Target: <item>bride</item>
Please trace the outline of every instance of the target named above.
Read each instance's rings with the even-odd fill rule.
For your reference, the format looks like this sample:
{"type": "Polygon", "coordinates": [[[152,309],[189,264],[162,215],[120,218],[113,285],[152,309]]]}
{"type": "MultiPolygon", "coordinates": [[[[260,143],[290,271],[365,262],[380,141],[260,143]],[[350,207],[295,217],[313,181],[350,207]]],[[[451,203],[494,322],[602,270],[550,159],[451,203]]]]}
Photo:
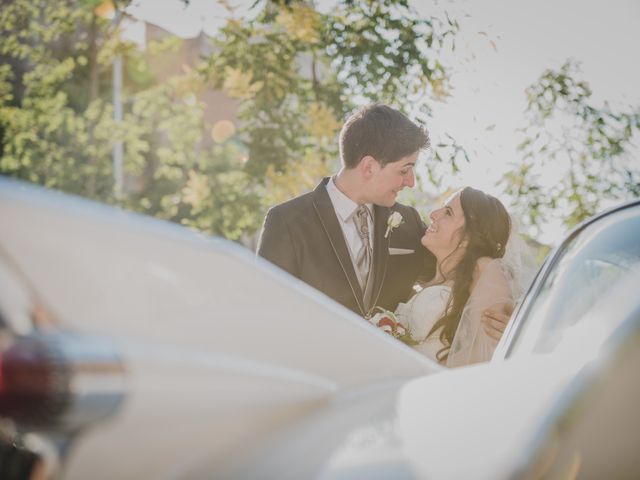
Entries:
{"type": "MultiPolygon", "coordinates": [[[[468,186],[452,195],[442,207],[430,213],[431,224],[421,239],[422,245],[435,255],[437,263],[436,274],[423,288],[406,303],[400,303],[395,312],[395,320],[403,326],[406,331],[405,340],[419,352],[447,366],[451,367],[486,361],[490,359],[499,340],[482,326],[482,313],[489,308],[498,308],[498,304],[513,305],[517,292],[513,291],[512,274],[502,260],[511,231],[511,220],[505,208],[497,198],[468,186]]],[[[389,316],[380,312],[370,320],[375,324],[382,326],[381,319],[389,316]]]]}

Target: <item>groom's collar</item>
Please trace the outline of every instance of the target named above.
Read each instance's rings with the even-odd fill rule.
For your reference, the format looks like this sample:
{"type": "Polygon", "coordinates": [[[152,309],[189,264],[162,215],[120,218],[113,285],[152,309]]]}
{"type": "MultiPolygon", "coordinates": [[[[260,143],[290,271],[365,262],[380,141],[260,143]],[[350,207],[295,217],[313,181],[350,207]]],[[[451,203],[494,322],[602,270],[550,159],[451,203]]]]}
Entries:
{"type": "MultiPolygon", "coordinates": [[[[342,222],[350,221],[358,207],[358,204],[352,200],[339,189],[334,181],[334,177],[330,177],[326,185],[326,189],[337,215],[342,222]]],[[[371,214],[373,211],[373,204],[365,204],[371,214]]]]}

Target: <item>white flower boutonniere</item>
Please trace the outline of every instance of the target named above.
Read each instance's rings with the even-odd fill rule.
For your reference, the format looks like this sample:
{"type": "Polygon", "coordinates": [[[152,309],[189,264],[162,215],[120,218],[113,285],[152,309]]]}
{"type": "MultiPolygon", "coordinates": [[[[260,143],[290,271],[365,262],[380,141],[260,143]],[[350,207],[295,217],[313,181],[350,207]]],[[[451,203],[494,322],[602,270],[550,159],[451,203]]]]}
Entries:
{"type": "Polygon", "coordinates": [[[384,238],[387,238],[390,233],[396,228],[402,224],[403,220],[402,215],[397,211],[393,211],[388,218],[387,223],[387,228],[385,233],[384,238]]]}

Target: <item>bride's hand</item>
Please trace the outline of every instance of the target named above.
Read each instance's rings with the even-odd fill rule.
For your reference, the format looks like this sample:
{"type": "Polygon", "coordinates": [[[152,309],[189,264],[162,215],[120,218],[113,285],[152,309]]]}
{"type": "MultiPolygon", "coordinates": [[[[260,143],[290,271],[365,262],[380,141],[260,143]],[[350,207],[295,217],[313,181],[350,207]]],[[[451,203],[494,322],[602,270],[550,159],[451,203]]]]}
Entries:
{"type": "Polygon", "coordinates": [[[500,340],[510,319],[513,309],[513,305],[510,303],[499,303],[491,306],[484,311],[482,315],[482,321],[485,331],[489,336],[497,341],[500,340]]]}

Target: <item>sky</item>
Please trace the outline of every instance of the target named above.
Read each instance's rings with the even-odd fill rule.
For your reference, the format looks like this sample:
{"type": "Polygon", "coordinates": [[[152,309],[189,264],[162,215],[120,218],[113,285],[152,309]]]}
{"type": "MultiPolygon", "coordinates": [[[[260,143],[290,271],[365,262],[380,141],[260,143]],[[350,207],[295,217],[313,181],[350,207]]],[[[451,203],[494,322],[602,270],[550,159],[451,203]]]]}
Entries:
{"type": "MultiPolygon", "coordinates": [[[[608,100],[612,106],[623,108],[630,104],[640,105],[640,63],[637,51],[640,44],[640,1],[636,0],[493,0],[469,0],[447,1],[413,1],[416,11],[425,15],[447,11],[459,20],[461,29],[457,37],[455,53],[446,59],[452,74],[453,94],[447,101],[433,105],[433,121],[428,127],[434,138],[449,133],[471,153],[472,163],[463,163],[461,174],[448,179],[448,186],[471,185],[489,192],[501,192],[495,183],[517,158],[516,147],[522,139],[517,133],[517,129],[525,126],[526,87],[535,81],[546,68],[558,68],[569,58],[581,62],[582,78],[589,83],[596,101],[608,100]]],[[[135,0],[130,12],[184,37],[194,37],[201,29],[212,36],[224,22],[227,14],[217,0],[191,0],[187,9],[177,0],[135,0]]],[[[539,235],[539,240],[552,244],[557,243],[567,231],[557,222],[550,221],[539,235]]],[[[237,7],[237,15],[246,14],[250,2],[228,2],[237,7]]],[[[332,1],[315,1],[319,8],[330,8],[332,1]]]]}
{"type": "MultiPolygon", "coordinates": [[[[465,165],[459,179],[452,179],[452,183],[469,184],[490,192],[496,190],[495,183],[517,158],[516,147],[523,139],[516,131],[525,125],[526,87],[535,81],[546,68],[559,68],[569,57],[580,62],[583,79],[588,82],[593,92],[593,100],[600,102],[607,100],[614,106],[640,105],[640,66],[638,51],[640,43],[640,2],[636,0],[613,0],[605,2],[594,0],[523,1],[519,0],[485,0],[479,1],[455,2],[456,6],[469,16],[460,16],[461,30],[457,40],[461,61],[452,64],[454,91],[452,98],[434,108],[434,123],[430,128],[437,133],[447,131],[471,151],[474,157],[471,163],[465,165]]],[[[555,244],[567,233],[558,220],[549,220],[537,237],[545,243],[555,244]]],[[[451,3],[440,3],[440,7],[450,8],[451,3]]]]}

